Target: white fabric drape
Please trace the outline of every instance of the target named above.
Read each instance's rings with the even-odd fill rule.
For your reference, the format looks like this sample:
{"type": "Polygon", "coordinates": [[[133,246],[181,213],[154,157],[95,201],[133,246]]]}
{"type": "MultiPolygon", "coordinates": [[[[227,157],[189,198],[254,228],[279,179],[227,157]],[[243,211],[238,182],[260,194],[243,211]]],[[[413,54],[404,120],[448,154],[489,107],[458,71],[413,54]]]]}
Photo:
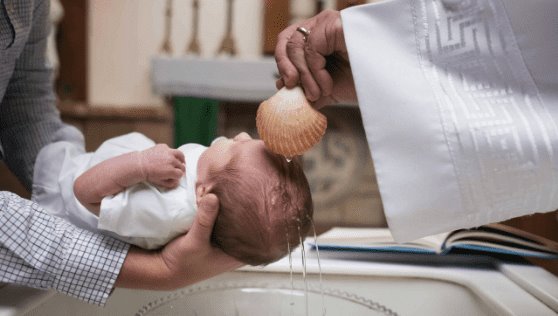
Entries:
{"type": "Polygon", "coordinates": [[[404,241],[455,229],[471,227],[536,212],[552,211],[558,207],[558,31],[558,0],[484,0],[442,1],[436,0],[395,0],[354,7],[342,11],[343,25],[366,134],[373,159],[388,224],[396,240],[404,241]]]}

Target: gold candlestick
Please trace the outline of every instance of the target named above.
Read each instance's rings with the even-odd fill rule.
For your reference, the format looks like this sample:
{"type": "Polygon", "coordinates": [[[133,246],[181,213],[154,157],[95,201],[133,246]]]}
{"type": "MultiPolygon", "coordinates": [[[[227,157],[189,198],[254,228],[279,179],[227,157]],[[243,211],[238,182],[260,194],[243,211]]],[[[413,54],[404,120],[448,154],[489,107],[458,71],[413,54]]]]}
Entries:
{"type": "Polygon", "coordinates": [[[193,12],[192,26],[193,32],[192,38],[186,50],[187,55],[188,54],[194,54],[199,55],[200,53],[200,48],[198,36],[199,12],[199,1],[197,0],[193,0],[192,6],[193,12]]]}
{"type": "Polygon", "coordinates": [[[220,48],[217,55],[223,54],[232,56],[236,55],[236,49],[232,32],[233,7],[233,0],[228,0],[227,11],[227,24],[226,22],[227,27],[225,36],[222,41],[220,48]]]}
{"type": "Polygon", "coordinates": [[[173,10],[172,5],[172,0],[167,0],[166,4],[165,17],[165,23],[164,38],[163,43],[161,47],[161,52],[165,54],[171,55],[172,54],[171,33],[171,27],[173,10]]]}

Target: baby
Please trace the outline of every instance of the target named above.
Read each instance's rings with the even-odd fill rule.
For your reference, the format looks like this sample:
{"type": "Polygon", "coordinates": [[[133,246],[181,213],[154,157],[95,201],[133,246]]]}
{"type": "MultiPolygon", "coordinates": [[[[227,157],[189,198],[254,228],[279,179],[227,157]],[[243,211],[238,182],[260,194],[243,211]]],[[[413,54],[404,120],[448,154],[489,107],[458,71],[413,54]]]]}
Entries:
{"type": "Polygon", "coordinates": [[[262,140],[255,140],[243,132],[232,139],[218,138],[208,147],[196,144],[187,144],[173,150],[165,145],[158,145],[138,132],[106,140],[95,152],[86,153],[81,146],[68,142],[55,142],[42,149],[35,164],[33,191],[32,199],[39,203],[53,214],[66,218],[78,226],[92,231],[99,230],[140,247],[151,249],[159,248],[175,237],[186,232],[192,223],[196,212],[196,201],[206,194],[213,193],[219,198],[220,210],[214,227],[212,242],[228,254],[247,264],[260,265],[278,260],[299,244],[299,235],[303,238],[309,230],[313,207],[308,183],[299,162],[295,160],[288,162],[282,157],[267,151],[262,140]]]}

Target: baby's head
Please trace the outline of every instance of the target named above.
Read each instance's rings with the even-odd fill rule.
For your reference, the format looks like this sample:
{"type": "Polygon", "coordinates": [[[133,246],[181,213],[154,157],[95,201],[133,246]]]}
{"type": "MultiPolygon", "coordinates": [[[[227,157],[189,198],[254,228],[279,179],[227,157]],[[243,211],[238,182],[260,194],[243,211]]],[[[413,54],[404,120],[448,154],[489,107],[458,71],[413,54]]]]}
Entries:
{"type": "Polygon", "coordinates": [[[219,198],[220,208],[213,232],[212,241],[230,255],[245,263],[252,265],[268,264],[281,258],[300,243],[300,238],[304,239],[310,228],[313,208],[309,185],[298,160],[287,162],[284,157],[274,154],[265,148],[263,141],[252,139],[247,133],[242,133],[231,139],[224,139],[214,142],[202,155],[198,163],[196,193],[198,198],[206,193],[213,193],[219,198]]]}

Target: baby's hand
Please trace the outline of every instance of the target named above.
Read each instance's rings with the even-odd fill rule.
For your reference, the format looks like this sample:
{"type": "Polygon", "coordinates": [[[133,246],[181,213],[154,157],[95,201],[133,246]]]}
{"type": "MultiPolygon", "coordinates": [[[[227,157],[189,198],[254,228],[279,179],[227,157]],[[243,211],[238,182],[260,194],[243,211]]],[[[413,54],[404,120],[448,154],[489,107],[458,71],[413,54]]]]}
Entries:
{"type": "Polygon", "coordinates": [[[159,144],[143,151],[139,152],[140,162],[141,169],[145,180],[151,184],[171,189],[177,187],[181,178],[185,172],[185,159],[183,153],[179,150],[170,148],[165,144],[159,144]]]}

